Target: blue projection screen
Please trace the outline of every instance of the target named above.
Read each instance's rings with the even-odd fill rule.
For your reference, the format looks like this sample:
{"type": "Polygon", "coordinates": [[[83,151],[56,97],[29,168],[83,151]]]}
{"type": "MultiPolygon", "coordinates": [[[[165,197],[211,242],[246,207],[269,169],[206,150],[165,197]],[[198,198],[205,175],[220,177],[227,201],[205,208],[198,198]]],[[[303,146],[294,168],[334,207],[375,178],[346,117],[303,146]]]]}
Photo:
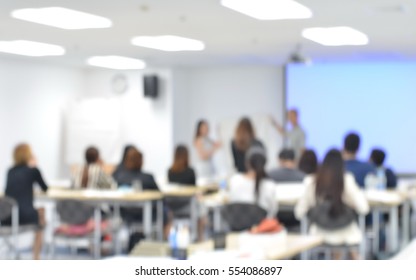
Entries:
{"type": "Polygon", "coordinates": [[[348,131],[355,131],[359,133],[362,141],[359,156],[362,160],[367,160],[372,147],[381,147],[387,151],[387,165],[391,166],[396,172],[405,173],[416,173],[416,63],[388,63],[334,63],[316,64],[311,66],[301,65],[288,65],[286,78],[287,86],[287,108],[298,108],[300,113],[300,121],[307,134],[307,147],[314,148],[321,160],[330,147],[342,148],[343,138],[348,131]]]}

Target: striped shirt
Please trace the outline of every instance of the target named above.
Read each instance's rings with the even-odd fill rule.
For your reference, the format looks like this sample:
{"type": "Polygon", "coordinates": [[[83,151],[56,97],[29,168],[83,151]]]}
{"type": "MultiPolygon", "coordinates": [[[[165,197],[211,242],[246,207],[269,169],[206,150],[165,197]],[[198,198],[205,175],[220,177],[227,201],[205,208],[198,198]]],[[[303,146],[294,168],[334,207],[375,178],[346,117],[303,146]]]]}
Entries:
{"type": "MultiPolygon", "coordinates": [[[[115,188],[115,183],[111,177],[104,172],[100,165],[96,164],[90,164],[88,167],[88,180],[87,184],[86,189],[110,189],[115,188]]],[[[82,189],[82,180],[85,167],[84,166],[79,168],[75,174],[73,187],[77,189],[82,189]]]]}

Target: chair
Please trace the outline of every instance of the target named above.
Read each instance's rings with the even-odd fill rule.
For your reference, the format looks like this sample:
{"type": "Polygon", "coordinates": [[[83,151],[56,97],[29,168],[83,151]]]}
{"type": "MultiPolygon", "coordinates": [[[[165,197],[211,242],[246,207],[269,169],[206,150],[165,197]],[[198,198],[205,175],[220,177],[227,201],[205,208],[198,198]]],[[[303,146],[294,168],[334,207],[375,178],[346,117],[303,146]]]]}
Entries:
{"type": "Polygon", "coordinates": [[[35,225],[29,225],[19,226],[19,212],[18,205],[14,199],[7,197],[0,197],[0,237],[4,238],[7,247],[12,251],[13,256],[14,260],[19,258],[18,247],[18,235],[22,233],[36,230],[37,226],[35,225]],[[3,224],[7,220],[11,220],[11,224],[3,224]]]}
{"type": "MultiPolygon", "coordinates": [[[[95,230],[94,216],[101,210],[81,201],[73,200],[63,200],[57,202],[56,209],[61,225],[55,228],[54,221],[52,222],[54,231],[52,241],[50,254],[52,259],[54,257],[55,249],[55,243],[56,239],[64,239],[69,240],[70,244],[69,246],[73,256],[75,253],[74,243],[78,241],[87,239],[89,241],[90,245],[93,244],[94,237],[101,241],[101,237],[94,236],[95,230]]],[[[100,226],[102,233],[107,232],[108,226],[107,222],[102,221],[100,226]]],[[[98,246],[101,244],[94,244],[94,246],[98,246]]]]}
{"type": "Polygon", "coordinates": [[[253,204],[243,203],[233,203],[224,206],[222,210],[222,215],[224,219],[228,224],[231,231],[242,231],[247,230],[254,226],[258,224],[265,218],[266,218],[267,214],[266,210],[257,205],[253,204]]]}

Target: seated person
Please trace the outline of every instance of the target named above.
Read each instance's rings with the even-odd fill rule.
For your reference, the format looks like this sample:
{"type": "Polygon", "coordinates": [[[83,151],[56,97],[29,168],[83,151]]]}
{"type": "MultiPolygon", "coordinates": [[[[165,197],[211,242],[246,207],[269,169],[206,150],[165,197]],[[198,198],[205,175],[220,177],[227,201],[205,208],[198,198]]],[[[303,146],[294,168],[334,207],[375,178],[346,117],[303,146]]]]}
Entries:
{"type": "Polygon", "coordinates": [[[379,186],[379,188],[384,189],[392,189],[397,187],[397,177],[393,170],[387,167],[383,166],[386,156],[385,152],[383,150],[379,149],[373,149],[370,156],[370,161],[376,168],[376,176],[379,177],[381,176],[381,182],[382,186],[379,186]]]}
{"type": "MultiPolygon", "coordinates": [[[[346,218],[344,221],[346,225],[343,225],[338,228],[330,228],[330,225],[325,227],[317,225],[317,221],[310,217],[310,233],[314,235],[319,235],[323,237],[325,243],[331,245],[358,245],[362,241],[363,235],[357,223],[355,213],[350,211],[351,215],[347,218],[345,215],[347,207],[359,214],[367,214],[369,211],[369,206],[366,197],[360,190],[353,176],[349,173],[344,173],[344,163],[341,154],[338,150],[333,149],[329,151],[325,157],[321,167],[315,177],[309,176],[305,179],[306,190],[303,197],[300,198],[295,208],[295,215],[299,220],[306,216],[310,210],[317,209],[321,209],[327,213],[320,212],[319,217],[328,216],[334,218],[328,222],[332,222],[337,219],[346,218]],[[327,203],[329,207],[315,208],[324,203],[327,203]]],[[[358,259],[358,252],[351,250],[352,258],[358,259]]]]}
{"type": "Polygon", "coordinates": [[[247,171],[244,173],[239,173],[232,176],[229,181],[229,188],[228,199],[230,203],[249,203],[256,204],[266,210],[268,214],[268,217],[275,218],[278,209],[277,200],[275,194],[275,185],[273,181],[268,178],[265,171],[266,159],[265,151],[262,147],[256,146],[257,147],[252,147],[247,151],[246,158],[246,167],[247,171]]]}
{"type": "Polygon", "coordinates": [[[119,188],[122,186],[132,186],[135,181],[139,181],[141,184],[143,190],[154,190],[158,191],[159,189],[155,181],[154,177],[150,174],[142,171],[143,159],[143,154],[138,150],[134,147],[130,147],[127,152],[123,165],[118,168],[113,174],[113,178],[117,183],[119,188]]]}
{"type": "Polygon", "coordinates": [[[280,167],[269,172],[269,178],[277,182],[302,182],[306,174],[297,169],[295,159],[295,154],[293,150],[289,149],[283,149],[279,154],[279,163],[280,167]]]}
{"type": "Polygon", "coordinates": [[[115,184],[111,177],[104,172],[102,167],[103,163],[100,157],[98,149],[94,147],[89,147],[86,151],[85,156],[86,164],[76,172],[73,184],[73,187],[77,189],[109,189],[114,188],[115,184]]]}
{"type": "MultiPolygon", "coordinates": [[[[39,259],[42,247],[43,233],[43,229],[45,226],[45,213],[44,208],[35,209],[33,202],[34,201],[33,192],[34,184],[37,183],[45,193],[48,188],[43,179],[40,170],[36,167],[36,163],[30,147],[28,144],[19,144],[14,151],[14,165],[8,172],[5,193],[6,196],[12,198],[17,202],[19,210],[19,225],[37,225],[33,247],[33,259],[39,259]]],[[[11,219],[0,222],[11,225],[11,219]]]]}
{"type": "Polygon", "coordinates": [[[370,163],[358,160],[357,160],[356,156],[359,149],[360,143],[360,138],[358,134],[354,133],[349,133],[344,140],[344,145],[343,158],[345,162],[345,167],[347,171],[351,172],[354,176],[357,183],[361,188],[365,188],[365,180],[368,174],[375,174],[375,170],[374,166],[370,163]]]}
{"type": "Polygon", "coordinates": [[[178,145],[175,150],[174,159],[173,165],[171,167],[168,172],[168,179],[170,183],[174,183],[191,186],[196,186],[196,178],[195,173],[193,169],[189,167],[189,156],[188,149],[182,145],[178,145]]]}
{"type": "MultiPolygon", "coordinates": [[[[175,150],[174,158],[174,162],[168,172],[168,177],[169,183],[173,183],[181,185],[185,187],[192,187],[196,186],[196,178],[195,173],[193,169],[189,167],[189,156],[188,149],[182,145],[178,145],[175,150]]],[[[172,210],[174,216],[190,216],[191,211],[190,200],[189,198],[185,198],[169,197],[167,200],[168,207],[172,210]]],[[[205,228],[207,222],[206,219],[207,211],[202,205],[198,203],[198,240],[201,241],[203,240],[205,228]]]]}
{"type": "Polygon", "coordinates": [[[114,173],[118,172],[121,169],[123,169],[125,158],[126,160],[127,153],[130,148],[134,148],[134,146],[130,144],[127,145],[126,144],[123,150],[122,158],[119,164],[118,164],[113,172],[114,173]]]}
{"type": "Polygon", "coordinates": [[[318,161],[317,156],[314,150],[313,150],[308,149],[303,152],[301,156],[298,164],[298,168],[299,170],[307,175],[315,175],[318,169],[318,161]]]}
{"type": "MultiPolygon", "coordinates": [[[[117,183],[119,188],[122,187],[132,187],[136,181],[140,183],[143,190],[160,191],[152,174],[142,172],[143,160],[143,155],[136,147],[130,147],[127,152],[123,165],[118,168],[113,174],[113,178],[117,183]]],[[[143,217],[142,208],[132,207],[124,207],[120,209],[122,218],[129,224],[143,221],[143,217]]],[[[165,226],[165,235],[166,237],[169,230],[169,226],[167,222],[167,211],[165,207],[163,211],[165,226]]],[[[152,208],[152,215],[154,221],[157,216],[157,212],[156,203],[153,203],[152,208]]]]}

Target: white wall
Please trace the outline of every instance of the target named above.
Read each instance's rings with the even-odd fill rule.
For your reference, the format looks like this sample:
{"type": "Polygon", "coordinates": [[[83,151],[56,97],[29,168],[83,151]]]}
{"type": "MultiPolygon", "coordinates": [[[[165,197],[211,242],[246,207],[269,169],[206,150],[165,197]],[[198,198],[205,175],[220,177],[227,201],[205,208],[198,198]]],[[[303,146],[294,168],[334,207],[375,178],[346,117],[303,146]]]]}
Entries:
{"type": "Polygon", "coordinates": [[[95,70],[86,71],[85,78],[86,82],[84,98],[104,98],[111,99],[121,107],[121,125],[120,146],[114,149],[115,153],[107,156],[104,160],[110,163],[116,163],[120,160],[123,147],[127,144],[133,144],[143,151],[144,155],[144,169],[155,174],[157,176],[163,176],[171,162],[173,146],[173,129],[173,104],[172,71],[165,69],[158,69],[142,71],[121,71],[95,70]],[[144,97],[143,88],[143,75],[147,73],[156,74],[159,78],[159,94],[158,98],[154,99],[144,97]],[[112,90],[111,85],[111,81],[114,75],[119,73],[126,74],[128,82],[128,90],[122,94],[115,94],[112,90]]]}
{"type": "MultiPolygon", "coordinates": [[[[235,123],[241,116],[248,116],[256,120],[262,121],[267,120],[268,115],[272,115],[281,122],[283,118],[284,99],[283,84],[283,71],[282,67],[264,66],[232,66],[228,67],[204,67],[175,70],[175,78],[174,127],[175,143],[184,142],[191,146],[196,122],[202,118],[207,119],[211,125],[211,132],[214,138],[217,137],[218,126],[227,123],[235,123]]],[[[268,149],[270,167],[276,164],[276,152],[281,146],[281,137],[273,130],[274,147],[268,149]]],[[[223,154],[219,153],[216,159],[217,165],[224,169],[224,163],[227,159],[229,153],[230,137],[233,131],[225,137],[223,154]]],[[[269,139],[261,139],[268,143],[269,139]]],[[[265,129],[257,128],[262,131],[265,129]]]]}
{"type": "Polygon", "coordinates": [[[12,165],[12,152],[15,145],[20,142],[26,142],[31,145],[38,160],[39,166],[47,179],[53,179],[57,178],[65,173],[65,169],[61,160],[63,153],[63,113],[66,105],[71,99],[75,98],[83,92],[84,76],[81,70],[75,68],[61,67],[34,61],[27,61],[4,58],[0,58],[0,130],[1,134],[0,141],[0,191],[4,188],[7,169],[12,165]]]}
{"type": "MultiPolygon", "coordinates": [[[[120,147],[116,147],[113,154],[103,159],[114,164],[120,159],[123,144],[135,144],[145,152],[145,169],[162,177],[171,163],[174,144],[183,143],[191,145],[197,119],[206,118],[211,124],[213,137],[216,138],[216,126],[228,120],[233,121],[244,115],[255,116],[266,116],[272,113],[277,119],[282,119],[283,105],[282,69],[275,67],[201,67],[177,69],[158,69],[142,71],[126,71],[130,87],[126,93],[119,95],[112,92],[111,79],[118,71],[110,71],[91,68],[87,70],[50,65],[31,60],[0,58],[0,130],[3,134],[0,138],[0,191],[4,185],[6,172],[12,162],[11,157],[13,147],[19,142],[24,141],[31,144],[38,158],[39,165],[48,180],[68,177],[67,155],[65,154],[66,138],[65,114],[74,103],[87,99],[102,98],[114,100],[122,106],[120,147]],[[142,81],[143,73],[157,73],[161,81],[160,97],[154,100],[143,97],[142,81]]],[[[224,155],[218,155],[216,162],[224,162],[224,155]]],[[[275,135],[277,146],[281,138],[275,135]]],[[[82,153],[78,159],[82,160],[82,153]]]]}

